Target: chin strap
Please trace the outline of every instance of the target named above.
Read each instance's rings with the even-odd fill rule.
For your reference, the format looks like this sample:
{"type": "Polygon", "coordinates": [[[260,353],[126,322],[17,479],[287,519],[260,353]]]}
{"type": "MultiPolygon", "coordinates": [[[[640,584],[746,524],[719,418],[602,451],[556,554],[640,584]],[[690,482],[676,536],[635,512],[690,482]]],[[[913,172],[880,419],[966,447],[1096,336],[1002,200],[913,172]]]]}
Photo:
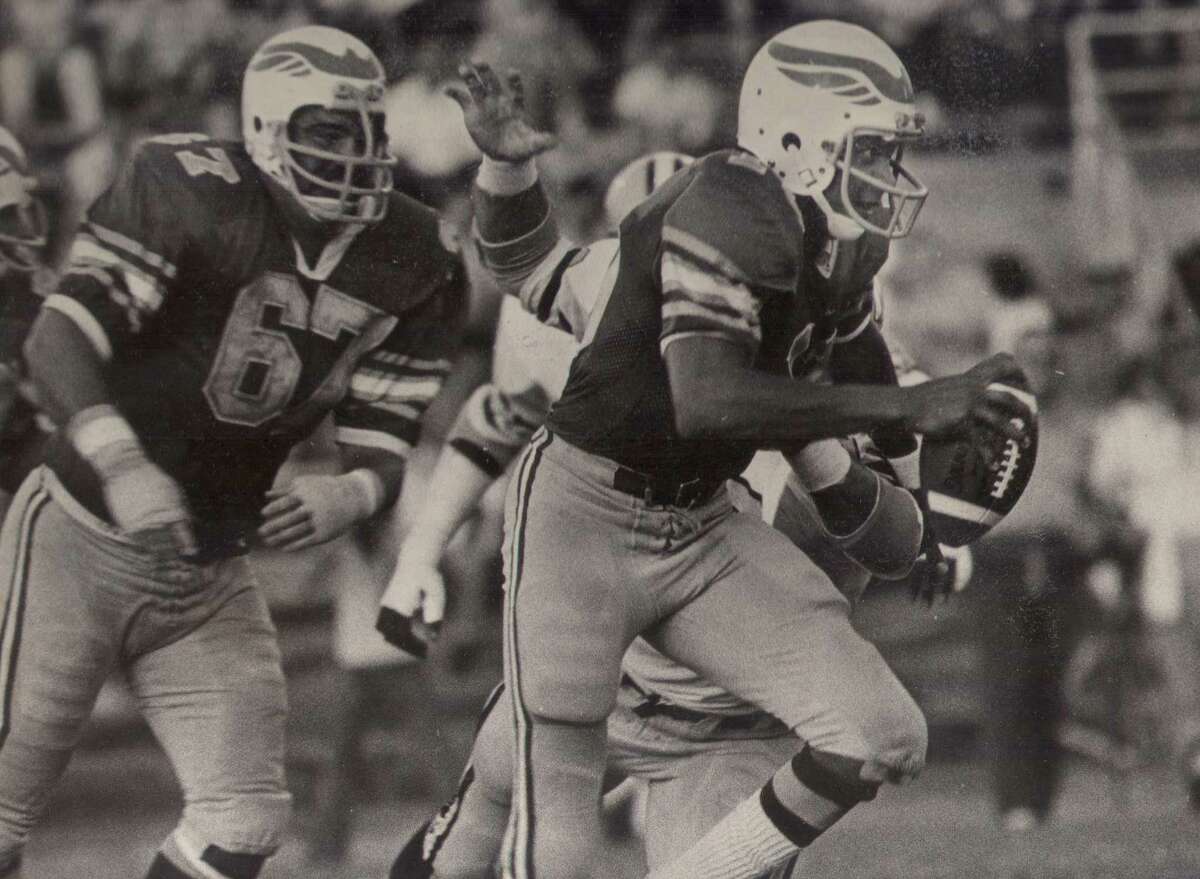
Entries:
{"type": "Polygon", "coordinates": [[[840,241],[857,241],[864,233],[864,228],[851,218],[839,213],[834,210],[823,192],[817,192],[810,195],[821,211],[825,218],[830,236],[840,241]]]}

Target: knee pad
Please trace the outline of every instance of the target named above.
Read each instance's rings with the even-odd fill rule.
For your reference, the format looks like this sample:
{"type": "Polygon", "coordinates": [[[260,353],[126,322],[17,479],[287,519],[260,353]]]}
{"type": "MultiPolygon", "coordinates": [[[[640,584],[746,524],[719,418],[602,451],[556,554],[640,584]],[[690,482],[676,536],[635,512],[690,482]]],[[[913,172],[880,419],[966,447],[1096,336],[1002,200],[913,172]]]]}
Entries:
{"type": "Polygon", "coordinates": [[[928,730],[926,721],[919,708],[910,698],[886,715],[886,725],[881,723],[877,732],[867,738],[871,753],[867,772],[868,776],[892,783],[901,783],[918,775],[924,767],[928,740],[928,730]]]}
{"type": "Polygon", "coordinates": [[[862,802],[874,800],[881,782],[863,778],[865,761],[814,749],[806,745],[790,762],[791,775],[805,788],[845,811],[862,802]]]}

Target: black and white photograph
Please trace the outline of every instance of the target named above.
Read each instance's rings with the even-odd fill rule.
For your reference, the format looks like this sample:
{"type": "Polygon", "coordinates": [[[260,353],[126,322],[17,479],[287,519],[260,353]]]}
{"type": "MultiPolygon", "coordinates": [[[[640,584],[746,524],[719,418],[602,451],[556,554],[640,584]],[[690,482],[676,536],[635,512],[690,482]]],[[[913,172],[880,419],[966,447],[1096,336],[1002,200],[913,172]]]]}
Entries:
{"type": "Polygon", "coordinates": [[[0,879],[1200,879],[1200,0],[0,0],[0,879]]]}

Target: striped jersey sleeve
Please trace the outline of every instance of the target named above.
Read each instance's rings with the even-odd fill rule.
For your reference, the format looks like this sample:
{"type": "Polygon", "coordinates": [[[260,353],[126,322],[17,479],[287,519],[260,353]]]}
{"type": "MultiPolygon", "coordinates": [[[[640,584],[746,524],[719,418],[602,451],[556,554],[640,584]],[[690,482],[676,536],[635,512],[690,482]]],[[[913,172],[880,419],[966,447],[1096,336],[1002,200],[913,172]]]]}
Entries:
{"type": "Polygon", "coordinates": [[[727,339],[755,351],[761,341],[760,311],[767,298],[795,290],[798,278],[803,230],[800,214],[769,170],[748,154],[733,152],[708,157],[687,189],[664,216],[660,267],[663,298],[660,346],[663,351],[672,341],[690,336],[712,336],[727,339]]]}
{"type": "Polygon", "coordinates": [[[450,373],[461,342],[467,304],[465,275],[460,263],[439,289],[415,312],[399,316],[387,338],[358,361],[350,378],[347,393],[334,410],[335,438],[339,443],[381,449],[405,459],[419,441],[423,416],[441,389],[450,373]]]}
{"type": "Polygon", "coordinates": [[[48,298],[45,304],[71,318],[105,360],[127,338],[140,332],[158,311],[176,280],[178,263],[186,244],[187,186],[165,179],[144,146],[124,167],[107,191],[91,206],[73,242],[57,291],[48,298]]]}

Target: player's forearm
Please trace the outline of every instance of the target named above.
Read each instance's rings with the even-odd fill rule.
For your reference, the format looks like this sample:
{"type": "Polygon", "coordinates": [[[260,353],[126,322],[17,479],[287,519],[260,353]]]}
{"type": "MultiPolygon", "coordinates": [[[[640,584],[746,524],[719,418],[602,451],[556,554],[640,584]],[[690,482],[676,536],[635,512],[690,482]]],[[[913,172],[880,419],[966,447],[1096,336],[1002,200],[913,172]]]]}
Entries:
{"type": "Polygon", "coordinates": [[[43,309],[24,344],[24,358],[41,406],[56,424],[65,425],[78,413],[93,406],[112,402],[105,379],[105,365],[92,343],[68,317],[53,309],[43,309]]]}
{"type": "Polygon", "coordinates": [[[825,386],[755,370],[745,363],[746,355],[732,343],[699,337],[679,340],[669,345],[665,353],[675,412],[676,428],[683,437],[756,442],[760,447],[785,448],[821,439],[870,431],[882,425],[904,425],[909,414],[906,388],[865,385],[825,386]]]}
{"type": "Polygon", "coordinates": [[[500,285],[510,292],[516,291],[554,249],[559,240],[551,209],[537,176],[536,166],[533,160],[518,164],[499,162],[485,158],[481,164],[472,193],[475,210],[475,231],[485,265],[500,285]]]}
{"type": "MultiPolygon", "coordinates": [[[[871,320],[866,324],[861,332],[851,340],[835,346],[831,357],[830,374],[835,384],[875,384],[891,386],[898,384],[898,377],[890,350],[878,326],[871,320]]],[[[872,439],[881,454],[890,459],[903,458],[913,454],[917,448],[916,437],[901,425],[879,426],[872,433],[872,439]]]]}
{"type": "Polygon", "coordinates": [[[429,483],[437,488],[429,496],[404,543],[405,552],[417,552],[434,565],[441,559],[454,535],[477,507],[481,498],[494,481],[496,477],[480,468],[469,458],[450,445],[443,447],[429,483]]]}
{"type": "Polygon", "coordinates": [[[692,438],[710,437],[731,440],[760,440],[763,447],[775,447],[874,430],[883,426],[903,428],[907,420],[903,389],[860,385],[834,387],[803,384],[786,378],[755,373],[726,382],[726,376],[720,380],[722,385],[692,399],[685,408],[686,418],[676,417],[681,433],[692,438]]]}

